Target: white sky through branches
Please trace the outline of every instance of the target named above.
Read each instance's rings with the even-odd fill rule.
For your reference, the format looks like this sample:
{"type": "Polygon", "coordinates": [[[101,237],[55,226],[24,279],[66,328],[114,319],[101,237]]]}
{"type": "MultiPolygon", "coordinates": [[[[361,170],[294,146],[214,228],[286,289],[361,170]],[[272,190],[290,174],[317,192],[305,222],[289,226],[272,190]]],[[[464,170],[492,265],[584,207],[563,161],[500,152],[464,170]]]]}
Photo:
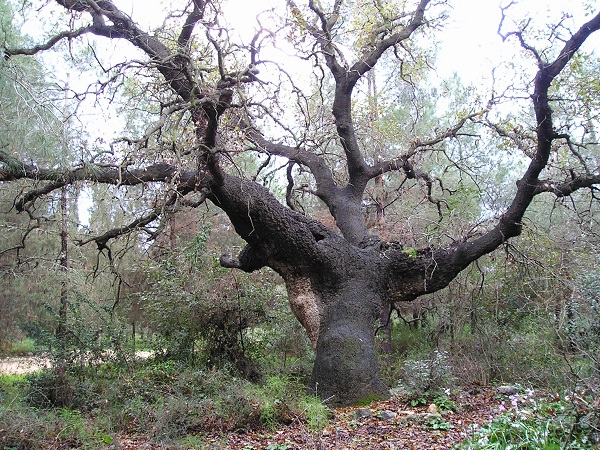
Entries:
{"type": "MultiPolygon", "coordinates": [[[[489,78],[493,68],[498,66],[500,61],[512,58],[517,50],[518,45],[515,40],[504,43],[497,32],[501,17],[501,5],[506,5],[509,0],[453,0],[451,4],[449,20],[439,35],[442,42],[436,66],[439,77],[444,78],[456,71],[465,83],[477,85],[479,81],[489,78]]],[[[547,23],[555,23],[563,10],[572,14],[573,19],[565,23],[566,26],[579,27],[586,21],[585,12],[580,2],[559,0],[519,0],[508,11],[508,16],[532,21],[531,25],[540,27],[547,23]]],[[[226,21],[235,29],[234,34],[241,35],[246,42],[250,40],[256,27],[256,17],[259,13],[274,7],[285,8],[285,0],[222,0],[226,21]]],[[[169,4],[178,2],[166,0],[115,0],[116,4],[133,17],[140,25],[149,30],[161,25],[169,4]]],[[[593,37],[585,47],[600,46],[600,37],[593,37]]],[[[510,31],[510,20],[506,20],[505,31],[510,31]]]]}
{"type": "MultiPolygon", "coordinates": [[[[515,38],[503,42],[497,31],[501,16],[500,4],[506,5],[509,0],[453,0],[451,4],[450,15],[443,29],[437,30],[437,36],[441,43],[435,65],[436,74],[439,79],[447,78],[456,72],[464,84],[475,86],[483,92],[490,92],[492,70],[505,62],[516,62],[520,69],[526,69],[525,78],[532,79],[537,69],[533,58],[525,58],[515,38]]],[[[568,28],[575,30],[586,21],[585,10],[578,1],[548,0],[519,0],[508,11],[503,32],[514,31],[518,26],[511,21],[514,17],[521,24],[530,19],[530,26],[546,32],[540,35],[539,41],[531,43],[536,49],[550,45],[544,36],[548,31],[546,24],[555,24],[561,17],[562,10],[568,11],[574,17],[565,19],[563,32],[568,39],[568,28]]],[[[238,37],[248,44],[257,26],[256,15],[273,7],[285,8],[285,0],[223,0],[224,20],[232,29],[231,38],[235,41],[238,37]]],[[[171,4],[182,4],[181,0],[114,0],[115,4],[130,16],[144,29],[150,32],[163,24],[171,4]]],[[[96,127],[100,122],[103,129],[97,130],[106,141],[123,132],[121,120],[116,114],[110,113],[106,121],[96,121],[96,127]]],[[[116,60],[124,57],[132,49],[121,41],[112,42],[99,37],[96,41],[105,55],[113,55],[116,60]]],[[[23,25],[23,30],[36,41],[36,17],[23,25]]],[[[600,36],[592,36],[583,49],[589,51],[600,47],[600,36]]],[[[93,132],[94,122],[92,117],[88,130],[93,137],[97,133],[93,132]]],[[[269,25],[265,15],[262,24],[269,25]]],[[[508,71],[504,75],[509,78],[513,75],[508,71]]],[[[298,5],[305,2],[297,0],[298,5]]],[[[53,65],[61,64],[57,60],[53,65]]]]}

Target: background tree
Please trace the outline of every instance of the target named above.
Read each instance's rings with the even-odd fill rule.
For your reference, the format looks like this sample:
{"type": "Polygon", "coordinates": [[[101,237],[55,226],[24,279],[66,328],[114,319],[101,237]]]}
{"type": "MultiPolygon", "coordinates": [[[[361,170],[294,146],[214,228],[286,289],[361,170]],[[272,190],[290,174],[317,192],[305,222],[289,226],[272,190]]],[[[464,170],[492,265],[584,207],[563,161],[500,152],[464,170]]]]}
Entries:
{"type": "MultiPolygon", "coordinates": [[[[2,212],[3,246],[0,251],[2,281],[7,288],[2,294],[3,298],[2,307],[4,321],[2,341],[5,346],[23,337],[20,328],[27,329],[32,320],[35,302],[23,302],[23,288],[17,275],[22,272],[34,279],[39,275],[36,271],[39,267],[45,267],[52,275],[48,277],[48,286],[57,287],[56,282],[66,283],[66,274],[59,274],[59,264],[67,271],[67,254],[61,254],[60,243],[52,242],[52,236],[57,236],[76,220],[76,216],[66,216],[67,190],[57,191],[35,205],[25,200],[18,206],[27,213],[18,218],[9,213],[15,209],[15,197],[27,187],[14,184],[4,189],[1,196],[2,212]],[[61,219],[59,213],[62,209],[65,214],[61,219]],[[25,238],[30,242],[25,250],[25,238]]],[[[57,101],[62,93],[45,80],[42,65],[31,59],[23,59],[13,64],[7,61],[7,57],[4,53],[0,65],[0,95],[2,106],[0,110],[0,121],[3,131],[2,146],[24,146],[30,148],[35,158],[49,164],[64,165],[68,157],[65,144],[68,133],[62,122],[64,105],[57,101]]],[[[3,42],[15,45],[23,45],[27,40],[19,31],[19,26],[9,21],[13,14],[11,6],[5,2],[0,2],[2,17],[0,37],[3,42]]],[[[46,292],[35,292],[38,304],[51,300],[46,292]]],[[[53,292],[61,295],[61,302],[66,305],[66,289],[53,292]]],[[[46,322],[40,317],[40,323],[46,322]]],[[[31,286],[30,291],[37,291],[31,286]]]]}
{"type": "Polygon", "coordinates": [[[375,141],[362,137],[355,105],[368,72],[388,56],[401,66],[415,60],[426,71],[430,57],[420,49],[437,34],[443,40],[443,24],[450,2],[377,2],[369,6],[373,14],[357,15],[361,2],[309,2],[304,6],[288,0],[280,18],[267,28],[260,19],[258,31],[249,42],[232,42],[220,3],[198,0],[186,2],[167,16],[164,26],[149,34],[111,1],[59,0],[45,6],[60,14],[61,31],[51,30],[34,46],[5,45],[8,62],[53,48],[65,51],[86,40],[102,71],[98,82],[76,94],[83,101],[91,95],[110,100],[126,93],[137,102],[121,106],[122,115],[138,107],[146,118],[137,136],[116,137],[108,145],[100,141],[69,168],[52,168],[28,153],[28,148],[13,144],[0,150],[0,181],[31,179],[42,185],[22,193],[17,206],[79,181],[110,184],[126,191],[143,185],[141,214],[127,223],[82,241],[107,252],[112,239],[149,226],[173,205],[198,206],[208,199],[227,214],[237,234],[248,243],[237,258],[222,257],[221,265],[250,272],[267,265],[284,278],[291,308],[311,339],[316,356],[310,387],[322,397],[337,403],[350,403],[387,395],[387,388],[380,379],[374,341],[375,322],[385,304],[411,300],[441,290],[473,262],[522,233],[524,215],[535,197],[546,192],[561,198],[600,182],[592,157],[585,153],[596,148],[591,134],[582,132],[592,119],[563,126],[556,123],[550,104],[577,105],[567,91],[555,101],[561,79],[575,80],[567,67],[574,58],[597,58],[578,53],[586,40],[600,28],[600,14],[577,26],[559,18],[545,33],[547,49],[530,34],[530,23],[507,24],[512,5],[504,9],[500,32],[504,39],[520,44],[524,60],[533,60],[537,69],[533,82],[515,83],[500,95],[494,94],[484,107],[477,99],[452,114],[437,118],[438,124],[419,135],[406,133],[378,159],[368,149],[375,141]],[[419,248],[380,238],[368,229],[364,214],[365,195],[380,177],[389,175],[422,191],[424,201],[419,204],[435,232],[415,240],[419,248]],[[494,139],[499,139],[525,168],[505,204],[484,206],[464,227],[456,228],[446,214],[464,178],[486,194],[469,166],[485,155],[494,139]],[[310,176],[302,190],[318,197],[336,223],[329,226],[298,211],[289,188],[285,207],[272,192],[238,168],[245,150],[266,156],[268,162],[285,160],[310,176]],[[296,53],[313,67],[310,88],[288,68],[268,56],[268,47],[287,32],[296,53]],[[519,103],[524,91],[531,100],[517,123],[500,120],[505,102],[519,103]],[[112,65],[99,49],[109,39],[122,50],[123,60],[112,65]]]}

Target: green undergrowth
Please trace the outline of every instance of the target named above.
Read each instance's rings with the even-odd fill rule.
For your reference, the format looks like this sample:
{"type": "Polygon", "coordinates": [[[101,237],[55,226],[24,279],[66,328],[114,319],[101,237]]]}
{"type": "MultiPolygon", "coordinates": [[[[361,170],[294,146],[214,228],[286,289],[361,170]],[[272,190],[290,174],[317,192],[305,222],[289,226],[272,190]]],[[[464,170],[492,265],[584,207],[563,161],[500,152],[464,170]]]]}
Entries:
{"type": "Polygon", "coordinates": [[[15,342],[0,342],[0,354],[4,356],[19,356],[28,354],[33,353],[40,350],[38,345],[33,338],[26,338],[15,342]]]}
{"type": "Polygon", "coordinates": [[[507,411],[502,415],[480,429],[475,431],[470,439],[455,447],[455,450],[488,450],[503,449],[538,450],[597,449],[600,441],[600,413],[597,407],[593,407],[594,396],[574,394],[548,399],[538,400],[528,394],[520,396],[512,396],[506,406],[507,411]]]}
{"type": "Polygon", "coordinates": [[[18,401],[14,401],[0,406],[0,448],[13,450],[51,448],[72,448],[89,449],[100,448],[106,444],[113,443],[113,438],[99,427],[87,416],[80,411],[63,408],[48,410],[43,410],[25,405],[18,401]]]}
{"type": "Polygon", "coordinates": [[[289,423],[304,423],[309,429],[317,430],[326,425],[330,415],[329,409],[318,399],[306,394],[305,386],[291,375],[275,375],[266,377],[261,383],[254,383],[236,376],[226,368],[189,368],[173,362],[146,361],[134,370],[108,366],[95,369],[93,374],[80,373],[61,376],[52,371],[41,372],[27,376],[5,376],[0,378],[1,405],[0,410],[0,448],[7,449],[39,448],[48,445],[70,448],[100,448],[111,443],[120,434],[148,436],[160,442],[175,443],[209,433],[262,428],[272,430],[289,423]]]}

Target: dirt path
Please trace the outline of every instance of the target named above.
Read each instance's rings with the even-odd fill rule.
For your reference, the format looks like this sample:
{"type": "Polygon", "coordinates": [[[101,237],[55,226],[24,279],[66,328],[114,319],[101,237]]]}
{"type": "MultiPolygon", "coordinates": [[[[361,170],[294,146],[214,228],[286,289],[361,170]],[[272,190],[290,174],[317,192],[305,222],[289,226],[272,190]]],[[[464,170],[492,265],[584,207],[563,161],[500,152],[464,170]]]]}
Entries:
{"type": "MultiPolygon", "coordinates": [[[[51,367],[51,361],[49,357],[42,355],[37,356],[5,357],[0,359],[0,374],[13,374],[13,375],[30,373],[42,370],[43,369],[51,367]]],[[[143,359],[149,358],[152,354],[152,352],[146,351],[136,352],[136,358],[143,359]]]]}
{"type": "Polygon", "coordinates": [[[22,357],[8,357],[0,359],[0,374],[22,374],[34,372],[50,367],[51,362],[49,358],[44,356],[26,356],[22,357]]]}

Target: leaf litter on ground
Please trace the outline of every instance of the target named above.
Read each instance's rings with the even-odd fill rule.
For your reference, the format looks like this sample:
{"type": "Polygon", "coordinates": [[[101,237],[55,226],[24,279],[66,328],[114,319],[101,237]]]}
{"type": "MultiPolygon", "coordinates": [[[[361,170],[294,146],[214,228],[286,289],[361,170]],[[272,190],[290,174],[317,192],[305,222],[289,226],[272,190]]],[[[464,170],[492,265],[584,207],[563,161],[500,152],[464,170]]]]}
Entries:
{"type": "Polygon", "coordinates": [[[501,414],[500,404],[502,400],[493,387],[472,387],[452,396],[457,410],[440,413],[430,405],[414,406],[396,397],[366,406],[338,408],[333,411],[333,416],[325,427],[317,431],[313,431],[299,419],[288,425],[282,425],[278,430],[257,429],[226,433],[222,432],[206,433],[194,437],[195,445],[168,445],[155,443],[142,436],[118,436],[110,449],[130,450],[134,449],[173,450],[192,448],[244,450],[259,450],[342,449],[359,449],[390,450],[394,449],[427,450],[446,450],[472,436],[474,432],[501,414]]]}

